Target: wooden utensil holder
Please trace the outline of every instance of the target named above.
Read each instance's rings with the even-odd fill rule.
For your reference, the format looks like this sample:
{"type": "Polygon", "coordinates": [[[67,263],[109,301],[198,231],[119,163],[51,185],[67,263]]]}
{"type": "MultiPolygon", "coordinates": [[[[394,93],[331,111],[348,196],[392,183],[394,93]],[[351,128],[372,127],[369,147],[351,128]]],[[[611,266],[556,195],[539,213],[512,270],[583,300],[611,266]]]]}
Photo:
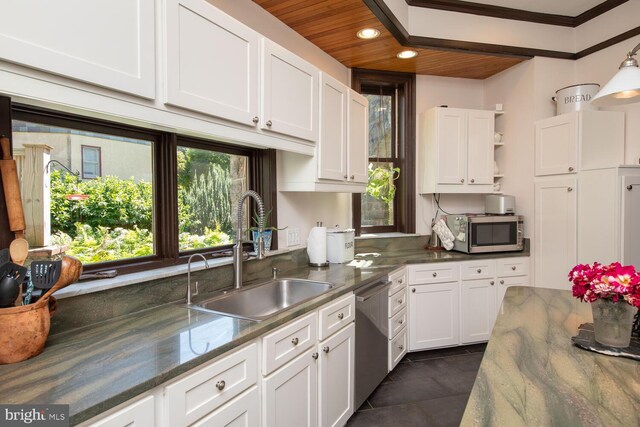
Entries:
{"type": "Polygon", "coordinates": [[[0,364],[7,364],[16,363],[38,355],[43,351],[50,329],[50,319],[56,309],[56,301],[54,297],[39,299],[36,303],[17,307],[4,308],[0,309],[0,355],[0,364]]]}

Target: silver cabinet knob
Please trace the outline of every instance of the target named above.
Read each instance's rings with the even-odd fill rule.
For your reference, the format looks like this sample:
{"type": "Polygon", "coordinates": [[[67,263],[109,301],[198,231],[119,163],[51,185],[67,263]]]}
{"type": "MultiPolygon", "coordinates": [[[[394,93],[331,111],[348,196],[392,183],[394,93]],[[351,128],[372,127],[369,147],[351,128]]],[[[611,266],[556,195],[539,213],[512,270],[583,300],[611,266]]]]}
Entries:
{"type": "Polygon", "coordinates": [[[416,292],[416,289],[414,288],[412,288],[411,292],[414,293],[416,292]]]}
{"type": "Polygon", "coordinates": [[[404,322],[403,318],[402,320],[401,318],[399,321],[399,325],[400,323],[402,325],[404,322]]]}
{"type": "Polygon", "coordinates": [[[402,278],[398,280],[398,283],[401,284],[403,283],[403,279],[402,278]]]}
{"type": "Polygon", "coordinates": [[[355,178],[354,174],[353,176],[352,174],[350,177],[351,180],[354,180],[355,178]]]}
{"type": "Polygon", "coordinates": [[[252,120],[254,124],[257,124],[259,122],[259,118],[257,116],[252,119],[252,120]]]}
{"type": "Polygon", "coordinates": [[[433,272],[432,275],[433,277],[437,277],[437,272],[433,272]]]}
{"type": "Polygon", "coordinates": [[[490,281],[490,285],[492,286],[496,283],[493,281],[494,280],[490,281]]]}
{"type": "Polygon", "coordinates": [[[322,350],[324,351],[322,352],[329,353],[330,351],[330,347],[328,346],[324,346],[322,350]]]}
{"type": "Polygon", "coordinates": [[[516,266],[512,266],[511,268],[513,272],[514,271],[516,270],[516,266]]]}
{"type": "Polygon", "coordinates": [[[342,320],[344,318],[344,314],[343,313],[339,313],[338,315],[338,319],[342,320]]]}
{"type": "Polygon", "coordinates": [[[475,179],[471,179],[470,182],[470,183],[474,183],[475,181],[475,179]]]}
{"type": "Polygon", "coordinates": [[[291,341],[293,345],[298,345],[299,341],[300,340],[296,337],[291,340],[291,341]]]}
{"type": "Polygon", "coordinates": [[[466,181],[464,179],[460,179],[460,183],[464,183],[466,181]]]}
{"type": "Polygon", "coordinates": [[[267,127],[271,127],[272,125],[272,121],[270,120],[269,119],[266,123],[267,127]]]}
{"type": "Polygon", "coordinates": [[[398,347],[401,351],[404,350],[404,345],[399,345],[399,347],[398,347]]]}
{"type": "Polygon", "coordinates": [[[481,273],[483,271],[480,269],[481,268],[477,269],[477,273],[481,273]]]}
{"type": "Polygon", "coordinates": [[[574,170],[574,168],[573,167],[569,167],[568,170],[569,172],[573,172],[574,170]]]}
{"type": "Polygon", "coordinates": [[[348,175],[344,175],[343,177],[344,179],[348,179],[348,175]]]}
{"type": "Polygon", "coordinates": [[[504,285],[502,284],[504,284],[504,280],[500,280],[500,284],[504,285]]]}
{"type": "Polygon", "coordinates": [[[631,186],[633,185],[629,185],[625,188],[629,191],[631,191],[633,187],[631,186]]]}
{"type": "Polygon", "coordinates": [[[225,388],[226,384],[225,381],[221,380],[216,383],[216,388],[221,391],[225,388]]]}
{"type": "Polygon", "coordinates": [[[320,355],[316,352],[315,351],[312,355],[312,358],[315,360],[317,360],[319,356],[320,355]]]}
{"type": "Polygon", "coordinates": [[[567,190],[568,192],[572,192],[573,190],[573,188],[572,187],[568,187],[567,190]]]}
{"type": "Polygon", "coordinates": [[[403,303],[403,299],[401,298],[399,298],[398,301],[399,304],[402,304],[403,303]]]}

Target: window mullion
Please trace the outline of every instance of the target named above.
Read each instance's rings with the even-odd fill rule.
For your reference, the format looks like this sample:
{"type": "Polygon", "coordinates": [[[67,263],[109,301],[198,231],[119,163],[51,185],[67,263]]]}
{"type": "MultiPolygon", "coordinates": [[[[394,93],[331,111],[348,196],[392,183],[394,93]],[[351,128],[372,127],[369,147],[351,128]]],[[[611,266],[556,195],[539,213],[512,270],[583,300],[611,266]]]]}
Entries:
{"type": "Polygon", "coordinates": [[[163,134],[155,146],[154,180],[156,184],[154,190],[155,195],[154,212],[156,220],[154,226],[154,235],[156,239],[156,253],[158,257],[166,259],[177,259],[179,254],[178,221],[177,167],[177,134],[163,134]]]}

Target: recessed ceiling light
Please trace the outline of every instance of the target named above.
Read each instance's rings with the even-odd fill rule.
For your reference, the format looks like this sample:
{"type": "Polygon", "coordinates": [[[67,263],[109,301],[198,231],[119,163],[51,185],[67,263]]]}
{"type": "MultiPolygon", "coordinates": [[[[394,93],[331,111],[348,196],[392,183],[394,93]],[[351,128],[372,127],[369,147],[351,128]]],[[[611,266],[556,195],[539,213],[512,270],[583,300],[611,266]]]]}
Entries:
{"type": "Polygon", "coordinates": [[[417,56],[418,53],[416,51],[412,50],[406,50],[399,52],[397,55],[398,58],[403,59],[409,59],[414,57],[417,56]]]}
{"type": "Polygon", "coordinates": [[[376,29],[372,28],[366,28],[357,32],[357,37],[363,39],[372,39],[377,37],[380,35],[380,31],[376,29]]]}

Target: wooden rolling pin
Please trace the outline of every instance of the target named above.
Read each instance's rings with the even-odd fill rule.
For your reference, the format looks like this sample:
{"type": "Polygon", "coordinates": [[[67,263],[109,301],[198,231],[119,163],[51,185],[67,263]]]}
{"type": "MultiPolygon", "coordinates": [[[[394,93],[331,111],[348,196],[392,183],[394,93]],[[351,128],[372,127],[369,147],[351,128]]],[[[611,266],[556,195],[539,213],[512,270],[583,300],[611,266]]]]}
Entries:
{"type": "Polygon", "coordinates": [[[20,188],[15,160],[12,159],[9,139],[5,136],[0,136],[0,144],[3,155],[3,160],[0,160],[0,171],[2,178],[4,192],[7,208],[9,223],[11,231],[19,233],[16,237],[21,238],[26,227],[23,210],[20,188]]]}

